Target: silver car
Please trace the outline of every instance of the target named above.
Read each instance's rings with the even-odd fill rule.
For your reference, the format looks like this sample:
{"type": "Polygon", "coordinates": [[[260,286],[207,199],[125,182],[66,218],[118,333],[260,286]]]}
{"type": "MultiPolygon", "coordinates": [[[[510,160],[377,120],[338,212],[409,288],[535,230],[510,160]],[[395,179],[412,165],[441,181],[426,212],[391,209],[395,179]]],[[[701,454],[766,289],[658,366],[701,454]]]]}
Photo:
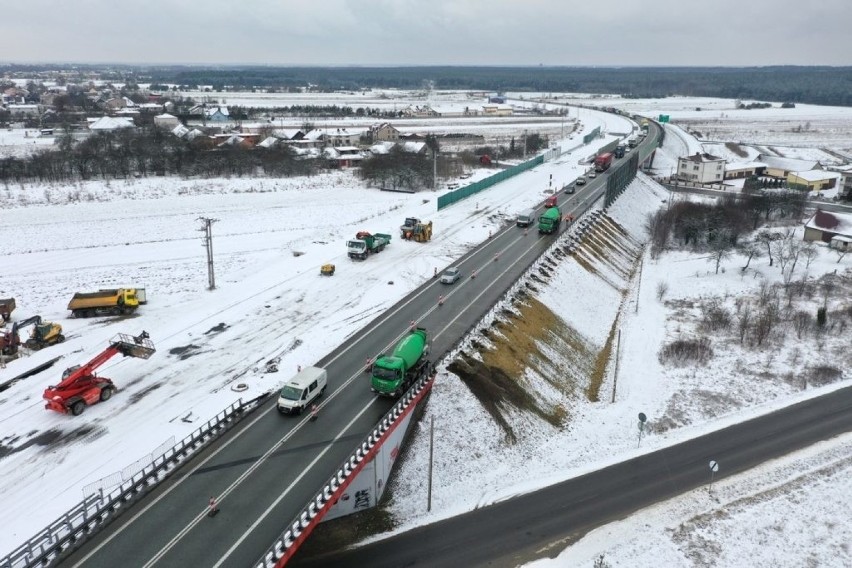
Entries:
{"type": "Polygon", "coordinates": [[[445,270],[440,278],[440,282],[444,284],[452,284],[461,278],[461,273],[459,269],[455,267],[452,267],[445,270]]]}

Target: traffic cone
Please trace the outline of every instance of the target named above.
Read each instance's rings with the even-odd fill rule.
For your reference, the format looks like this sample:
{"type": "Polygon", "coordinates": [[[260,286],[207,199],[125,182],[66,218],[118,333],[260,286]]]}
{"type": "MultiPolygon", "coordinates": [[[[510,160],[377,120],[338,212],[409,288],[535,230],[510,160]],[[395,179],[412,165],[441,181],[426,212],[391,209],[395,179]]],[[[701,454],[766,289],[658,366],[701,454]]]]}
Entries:
{"type": "Polygon", "coordinates": [[[316,404],[313,404],[311,408],[311,412],[310,421],[316,421],[318,417],[318,408],[316,404]]]}
{"type": "Polygon", "coordinates": [[[372,359],[371,358],[367,358],[366,361],[366,365],[364,371],[364,372],[369,373],[371,369],[372,361],[372,359]]]}
{"type": "Polygon", "coordinates": [[[438,305],[441,306],[443,305],[444,301],[443,296],[441,295],[439,295],[438,301],[438,305]]]}

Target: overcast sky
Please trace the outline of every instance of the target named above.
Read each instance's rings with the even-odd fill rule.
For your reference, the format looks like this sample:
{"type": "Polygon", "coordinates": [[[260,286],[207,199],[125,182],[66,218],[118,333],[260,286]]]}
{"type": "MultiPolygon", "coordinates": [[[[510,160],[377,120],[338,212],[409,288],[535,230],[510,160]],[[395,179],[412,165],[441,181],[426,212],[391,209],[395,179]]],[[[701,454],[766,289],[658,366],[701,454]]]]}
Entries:
{"type": "Polygon", "coordinates": [[[852,0],[611,0],[607,1],[549,0],[149,0],[145,2],[26,0],[5,3],[0,18],[0,62],[94,62],[293,65],[699,65],[852,65],[852,0]]]}

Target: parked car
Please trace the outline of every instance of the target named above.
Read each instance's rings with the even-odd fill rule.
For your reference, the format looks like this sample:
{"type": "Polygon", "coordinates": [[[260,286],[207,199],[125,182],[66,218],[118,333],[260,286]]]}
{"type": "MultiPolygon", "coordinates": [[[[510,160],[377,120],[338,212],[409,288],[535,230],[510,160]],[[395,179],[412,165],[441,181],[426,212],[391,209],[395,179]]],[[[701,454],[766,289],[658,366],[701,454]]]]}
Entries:
{"type": "Polygon", "coordinates": [[[452,284],[459,280],[461,275],[460,270],[456,267],[450,267],[444,271],[440,279],[441,283],[446,284],[452,284]]]}

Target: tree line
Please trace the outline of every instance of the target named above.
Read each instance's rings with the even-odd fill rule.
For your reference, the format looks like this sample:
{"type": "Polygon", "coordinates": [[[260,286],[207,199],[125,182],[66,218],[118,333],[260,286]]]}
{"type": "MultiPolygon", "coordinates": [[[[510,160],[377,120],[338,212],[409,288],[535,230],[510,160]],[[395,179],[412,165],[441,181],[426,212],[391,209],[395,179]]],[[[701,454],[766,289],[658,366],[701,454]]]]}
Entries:
{"type": "Polygon", "coordinates": [[[95,133],[79,142],[74,142],[70,135],[61,136],[58,146],[24,157],[11,156],[0,159],[0,180],[4,185],[34,182],[64,182],[97,179],[125,179],[132,176],[171,175],[186,177],[243,176],[265,175],[272,176],[292,176],[313,175],[323,166],[316,160],[302,159],[285,146],[257,150],[234,146],[211,149],[201,141],[197,142],[182,139],[156,128],[146,128],[138,130],[128,129],[95,133]]]}

